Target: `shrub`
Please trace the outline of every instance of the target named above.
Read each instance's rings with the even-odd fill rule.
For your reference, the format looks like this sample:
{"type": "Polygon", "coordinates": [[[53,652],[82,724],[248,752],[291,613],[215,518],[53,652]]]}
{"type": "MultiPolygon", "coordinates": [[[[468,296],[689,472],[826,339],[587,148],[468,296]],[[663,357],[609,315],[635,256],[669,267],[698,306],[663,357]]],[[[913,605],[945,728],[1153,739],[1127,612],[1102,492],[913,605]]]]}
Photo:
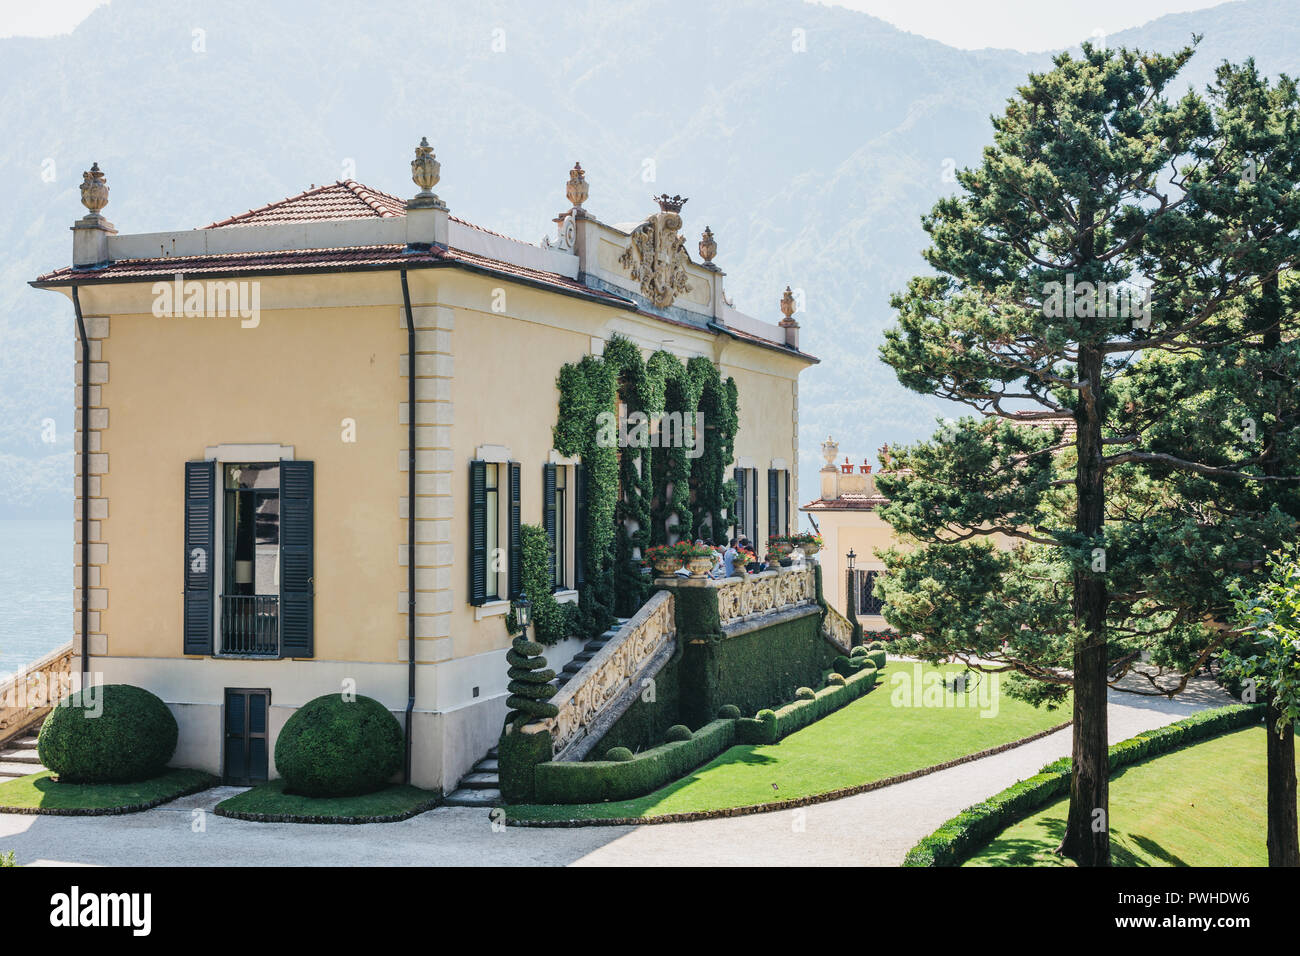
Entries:
{"type": "Polygon", "coordinates": [[[830,685],[810,697],[800,697],[775,711],[775,739],[780,739],[816,721],[865,694],[875,684],[876,670],[869,665],[844,680],[844,685],[830,685]]]}
{"type": "Polygon", "coordinates": [[[845,676],[839,673],[831,673],[827,679],[828,686],[842,686],[846,684],[846,680],[845,676]]]}
{"type": "MultiPolygon", "coordinates": [[[[1008,827],[1069,792],[1072,765],[1070,757],[1063,757],[1047,765],[1035,776],[1017,783],[984,801],[968,808],[923,839],[908,852],[903,866],[959,866],[978,848],[1008,827]]],[[[1111,771],[1168,752],[1189,744],[1261,721],[1264,706],[1229,705],[1215,710],[1205,711],[1163,727],[1143,732],[1134,737],[1111,746],[1109,751],[1111,771]]]]}
{"type": "Polygon", "coordinates": [[[867,651],[882,651],[886,650],[886,646],[884,642],[876,640],[863,645],[867,651]]]}
{"type": "MultiPolygon", "coordinates": [[[[521,587],[532,606],[532,633],[540,644],[551,646],[569,637],[577,628],[577,606],[569,603],[560,604],[553,595],[550,539],[545,530],[538,525],[522,524],[520,528],[521,562],[521,587]]],[[[513,637],[519,632],[514,609],[506,617],[507,632],[513,637]]]]}
{"type": "Polygon", "coordinates": [[[527,640],[522,634],[513,639],[511,649],[506,653],[509,696],[505,704],[511,708],[505,720],[517,730],[534,721],[557,716],[558,708],[548,700],[557,692],[557,688],[549,682],[556,677],[554,670],[548,668],[546,658],[542,655],[543,645],[527,640]]]}
{"type": "Polygon", "coordinates": [[[685,725],[678,724],[670,727],[667,731],[665,737],[665,742],[677,742],[691,739],[692,735],[690,728],[685,725]]]}
{"type": "Polygon", "coordinates": [[[877,648],[872,648],[865,645],[858,645],[853,647],[850,656],[854,658],[863,657],[870,651],[877,648]]]}
{"type": "Polygon", "coordinates": [[[538,733],[526,733],[507,723],[498,742],[498,756],[500,789],[503,797],[508,803],[520,804],[533,802],[535,795],[535,768],[537,764],[551,760],[553,740],[549,731],[544,730],[538,733]]]}
{"type": "Polygon", "coordinates": [[[777,721],[775,712],[769,709],[762,709],[757,712],[754,718],[743,718],[736,722],[738,739],[745,743],[774,743],[778,740],[777,729],[777,721]]]}
{"type": "Polygon", "coordinates": [[[877,671],[882,670],[886,666],[887,652],[883,649],[869,651],[865,658],[874,666],[877,671]]]}
{"type": "Polygon", "coordinates": [[[120,683],[87,688],[71,695],[54,708],[40,730],[37,750],[42,764],[56,774],[60,782],[81,783],[130,782],[148,779],[161,773],[175,751],[179,729],[174,717],[162,699],[142,688],[120,683]]]}
{"type": "Polygon", "coordinates": [[[278,738],[275,749],[275,766],[285,781],[285,792],[310,796],[348,796],[369,793],[383,788],[403,766],[403,732],[396,718],[378,701],[362,695],[348,700],[338,693],[316,698],[297,710],[287,721],[278,738]]]}
{"type": "Polygon", "coordinates": [[[811,700],[815,698],[815,693],[810,687],[800,687],[795,692],[795,698],[798,700],[811,700]]]}
{"type": "Polygon", "coordinates": [[[736,705],[730,704],[726,704],[721,707],[717,715],[719,719],[728,719],[735,720],[741,717],[740,709],[736,705]]]}
{"type": "Polygon", "coordinates": [[[726,719],[713,721],[698,729],[689,740],[668,742],[635,755],[625,748],[613,748],[602,761],[540,763],[536,769],[537,800],[542,803],[575,804],[629,799],[647,794],[688,773],[725,750],[735,742],[737,721],[726,719]]]}

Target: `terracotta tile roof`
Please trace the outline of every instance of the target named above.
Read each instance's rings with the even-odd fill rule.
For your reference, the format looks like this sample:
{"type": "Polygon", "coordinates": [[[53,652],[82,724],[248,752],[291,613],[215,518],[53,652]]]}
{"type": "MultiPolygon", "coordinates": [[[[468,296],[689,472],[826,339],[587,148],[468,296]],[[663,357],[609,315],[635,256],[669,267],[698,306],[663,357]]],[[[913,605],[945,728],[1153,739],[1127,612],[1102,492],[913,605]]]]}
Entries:
{"type": "Polygon", "coordinates": [[[313,188],[298,194],[210,224],[204,228],[295,223],[301,222],[371,218],[390,218],[405,215],[405,201],[352,180],[342,180],[332,184],[313,188]]]}
{"type": "Polygon", "coordinates": [[[888,503],[889,499],[881,495],[851,494],[844,494],[834,499],[817,499],[802,506],[799,510],[807,512],[834,511],[871,511],[883,505],[888,503]]]}

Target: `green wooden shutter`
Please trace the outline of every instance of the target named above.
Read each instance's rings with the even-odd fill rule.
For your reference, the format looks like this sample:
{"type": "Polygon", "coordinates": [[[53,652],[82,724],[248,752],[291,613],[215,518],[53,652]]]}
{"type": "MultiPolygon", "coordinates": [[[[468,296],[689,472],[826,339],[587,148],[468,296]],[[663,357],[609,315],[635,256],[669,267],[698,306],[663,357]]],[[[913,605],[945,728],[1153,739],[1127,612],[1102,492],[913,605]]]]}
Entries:
{"type": "Polygon", "coordinates": [[[754,546],[759,546],[759,493],[757,476],[759,470],[755,467],[752,471],[752,479],[749,483],[751,495],[750,509],[749,511],[753,542],[754,546]]]}
{"type": "Polygon", "coordinates": [[[791,513],[793,509],[793,503],[791,499],[791,473],[789,469],[782,472],[784,479],[782,488],[783,492],[782,497],[783,524],[784,534],[788,535],[791,531],[790,523],[791,519],[791,513]]]}
{"type": "Polygon", "coordinates": [[[588,515],[587,511],[586,476],[583,464],[577,464],[574,471],[575,495],[574,571],[574,588],[581,588],[585,580],[585,559],[588,515]]]}
{"type": "Polygon", "coordinates": [[[509,462],[508,467],[509,472],[508,579],[509,598],[514,599],[522,592],[522,553],[520,523],[521,515],[521,465],[517,462],[509,462]]]}
{"type": "Polygon", "coordinates": [[[281,656],[299,658],[314,656],[314,461],[282,460],[280,464],[280,542],[281,564],[280,601],[281,656]]]}
{"type": "Polygon", "coordinates": [[[207,655],[213,653],[213,603],[214,561],[215,465],[215,461],[191,461],[185,463],[185,513],[183,582],[183,654],[207,655]]]}
{"type": "Polygon", "coordinates": [[[780,533],[779,490],[779,471],[772,469],[768,469],[768,531],[769,537],[780,533]]]}
{"type": "MultiPolygon", "coordinates": [[[[741,468],[736,468],[734,473],[737,490],[737,501],[734,536],[738,538],[745,536],[746,497],[745,476],[745,470],[741,468]]],[[[758,543],[754,541],[754,547],[758,549],[758,543]]],[[[760,549],[759,554],[763,554],[760,549]]]]}
{"type": "Polygon", "coordinates": [[[486,462],[473,459],[470,463],[469,478],[470,533],[469,552],[469,586],[470,604],[477,606],[484,604],[486,599],[487,547],[486,534],[487,522],[486,475],[486,462]]]}
{"type": "Polygon", "coordinates": [[[554,582],[556,578],[557,518],[556,503],[556,465],[547,463],[543,467],[543,522],[550,546],[549,563],[549,581],[554,582]]]}

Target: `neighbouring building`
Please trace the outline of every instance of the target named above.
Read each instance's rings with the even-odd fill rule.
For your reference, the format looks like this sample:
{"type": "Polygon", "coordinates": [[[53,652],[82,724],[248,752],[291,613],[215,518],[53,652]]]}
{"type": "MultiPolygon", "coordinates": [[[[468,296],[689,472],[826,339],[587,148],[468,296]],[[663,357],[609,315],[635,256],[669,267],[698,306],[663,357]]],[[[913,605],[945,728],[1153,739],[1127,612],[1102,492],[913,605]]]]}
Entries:
{"type": "MultiPolygon", "coordinates": [[[[554,449],[558,373],[620,335],[643,350],[708,360],[737,387],[738,425],[728,474],[741,492],[733,522],[757,540],[787,527],[797,501],[798,374],[816,360],[799,349],[792,299],[773,323],[737,312],[725,294],[715,238],[705,229],[697,260],[684,249],[681,197],[662,196],[643,222],[609,225],[587,212],[588,183],[575,165],[554,236],[533,245],[461,221],[433,191],[441,171],[426,142],[410,166],[419,192],[407,201],[349,180],[322,186],[195,230],[120,235],[104,216],[109,186],[97,165],[85,174],[81,198],[89,213],[73,225],[73,262],[31,283],[69,296],[78,318],[74,671],[147,688],[169,703],[181,727],[175,765],[205,768],[239,783],[273,777],[276,734],[296,708],[319,695],[348,689],[377,699],[408,724],[412,783],[447,789],[498,739],[506,709],[505,617],[519,589],[519,523],[545,525],[555,553],[554,588],[559,601],[577,601],[585,513],[583,462],[554,449]]],[[[583,649],[575,638],[547,650],[557,670],[583,649]]]]}

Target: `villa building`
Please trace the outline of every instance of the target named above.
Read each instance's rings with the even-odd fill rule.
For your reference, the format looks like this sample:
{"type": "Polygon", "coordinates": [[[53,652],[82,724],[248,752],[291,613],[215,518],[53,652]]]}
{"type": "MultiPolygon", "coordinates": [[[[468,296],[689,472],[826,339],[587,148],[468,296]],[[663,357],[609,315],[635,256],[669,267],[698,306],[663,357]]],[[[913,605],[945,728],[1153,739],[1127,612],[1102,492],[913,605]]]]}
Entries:
{"type": "MultiPolygon", "coordinates": [[[[521,587],[520,524],[543,525],[552,541],[555,597],[576,603],[582,583],[586,475],[581,457],[556,450],[558,375],[619,336],[652,353],[706,361],[735,386],[739,418],[726,478],[736,480],[740,506],[726,520],[758,540],[788,527],[797,496],[798,374],[816,360],[800,350],[792,302],[774,323],[741,314],[728,300],[709,229],[692,258],[681,235],[683,198],[662,196],[645,220],[620,227],[600,221],[584,207],[590,189],[580,165],[573,168],[554,236],[532,245],[462,221],[433,193],[441,168],[425,142],[410,166],[419,192],[407,201],[349,180],[325,185],[195,230],[120,236],[103,215],[109,187],[97,165],[85,175],[81,199],[89,212],[73,226],[73,262],[31,283],[69,296],[78,326],[74,670],[103,682],[139,684],[160,696],[178,717],[180,740],[173,764],[217,772],[233,783],[273,778],[276,736],[295,709],[321,694],[353,691],[380,701],[407,726],[410,781],[446,791],[498,740],[506,710],[506,616],[521,587]]],[[[546,649],[556,670],[582,651],[582,638],[546,649]]]]}

